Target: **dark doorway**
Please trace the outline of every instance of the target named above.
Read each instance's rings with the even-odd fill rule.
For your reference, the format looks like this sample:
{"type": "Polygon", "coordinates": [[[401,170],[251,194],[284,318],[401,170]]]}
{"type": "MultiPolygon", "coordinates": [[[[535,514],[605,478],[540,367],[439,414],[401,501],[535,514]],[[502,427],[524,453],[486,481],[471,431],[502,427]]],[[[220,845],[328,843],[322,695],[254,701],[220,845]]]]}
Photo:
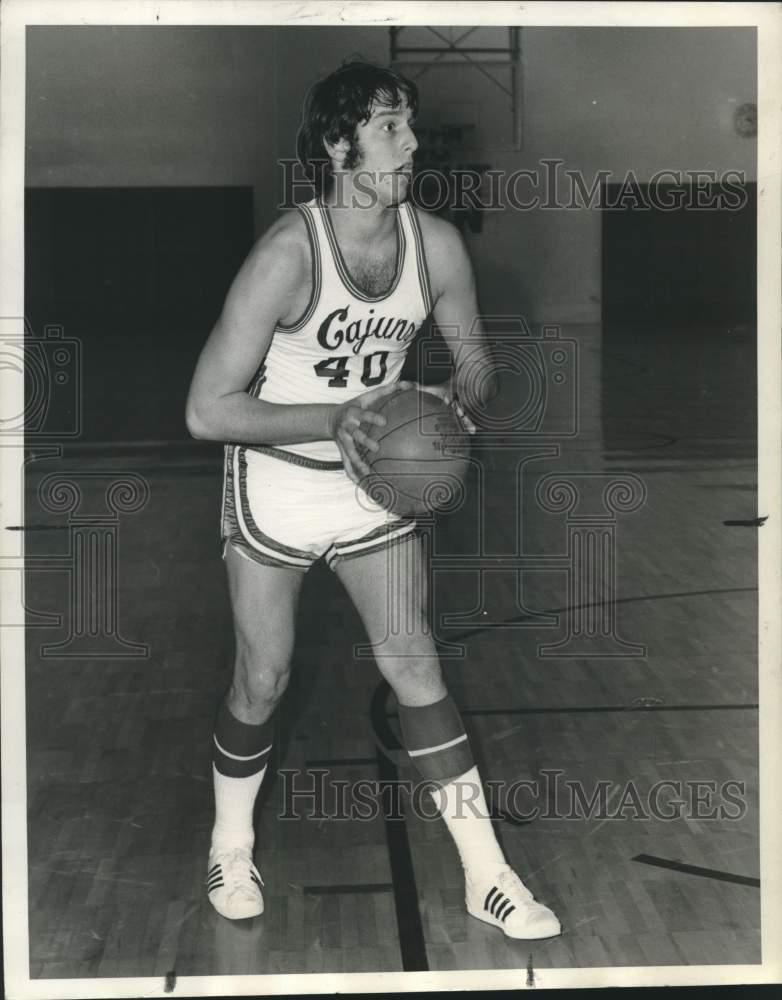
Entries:
{"type": "Polygon", "coordinates": [[[746,184],[739,187],[673,188],[639,186],[639,197],[621,205],[619,185],[605,185],[602,216],[603,330],[601,358],[603,437],[607,451],[635,456],[650,449],[668,449],[669,455],[684,459],[727,457],[755,458],[756,450],[756,185],[746,184]]]}
{"type": "Polygon", "coordinates": [[[639,208],[626,198],[624,208],[619,202],[619,185],[605,185],[602,218],[603,248],[603,323],[646,323],[755,325],[756,241],[756,185],[747,183],[740,188],[689,189],[658,186],[652,198],[649,185],[640,186],[639,208]]]}
{"type": "Polygon", "coordinates": [[[82,441],[155,441],[188,439],[184,418],[184,401],[197,356],[217,317],[230,284],[253,241],[252,188],[31,189],[26,192],[25,312],[34,332],[39,335],[46,324],[62,327],[64,336],[80,340],[82,364],[82,441]]]}

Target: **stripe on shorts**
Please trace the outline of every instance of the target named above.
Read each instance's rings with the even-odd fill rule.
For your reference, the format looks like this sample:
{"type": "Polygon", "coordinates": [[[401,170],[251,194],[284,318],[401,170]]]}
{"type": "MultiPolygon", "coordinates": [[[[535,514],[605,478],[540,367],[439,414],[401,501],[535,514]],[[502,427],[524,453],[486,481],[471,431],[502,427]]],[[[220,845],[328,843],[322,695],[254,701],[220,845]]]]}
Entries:
{"type": "Polygon", "coordinates": [[[326,553],[325,558],[328,565],[332,566],[338,559],[351,558],[382,549],[404,539],[408,535],[415,531],[416,525],[415,520],[405,520],[397,527],[385,524],[354,541],[340,542],[335,542],[326,553]]]}
{"type": "Polygon", "coordinates": [[[239,485],[239,502],[235,504],[236,518],[242,537],[246,544],[260,555],[273,560],[278,564],[308,569],[317,558],[313,554],[287,546],[265,535],[256,524],[249,507],[246,482],[247,473],[246,458],[242,447],[236,448],[233,458],[233,474],[239,485]]]}
{"type": "Polygon", "coordinates": [[[225,547],[229,544],[240,557],[254,563],[276,568],[295,569],[305,572],[307,570],[299,567],[292,567],[289,563],[261,553],[254,548],[250,547],[243,537],[237,532],[230,537],[224,539],[222,558],[225,559],[225,547]]]}
{"type": "Polygon", "coordinates": [[[235,505],[233,485],[233,454],[235,449],[234,445],[226,444],[224,448],[223,471],[223,485],[220,518],[220,531],[222,537],[226,537],[231,532],[231,527],[235,522],[235,505]]]}

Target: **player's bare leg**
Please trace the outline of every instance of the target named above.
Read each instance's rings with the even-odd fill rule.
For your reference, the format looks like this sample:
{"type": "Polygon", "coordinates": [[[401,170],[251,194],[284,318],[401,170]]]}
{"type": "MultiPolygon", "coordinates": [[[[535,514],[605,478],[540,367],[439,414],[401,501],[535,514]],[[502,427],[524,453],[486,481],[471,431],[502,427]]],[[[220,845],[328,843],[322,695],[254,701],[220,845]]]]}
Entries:
{"type": "Polygon", "coordinates": [[[294,634],[294,620],[303,575],[298,571],[262,565],[243,556],[230,544],[225,552],[236,639],[236,650],[233,680],[218,713],[213,742],[213,773],[215,797],[215,818],[207,872],[207,889],[210,901],[220,914],[232,920],[256,916],[263,912],[262,880],[253,862],[254,833],[252,820],[254,804],[264,776],[273,738],[273,713],[287,685],[294,634]]]}
{"type": "Polygon", "coordinates": [[[363,619],[380,671],[396,693],[404,745],[421,777],[440,786],[432,795],[454,841],[465,873],[466,903],[469,914],[501,929],[509,938],[534,939],[554,936],[562,932],[557,917],[535,899],[508,865],[495,836],[481,782],[459,712],[446,689],[434,642],[427,628],[427,574],[420,539],[409,535],[407,540],[384,550],[339,562],[334,568],[363,619]]]}

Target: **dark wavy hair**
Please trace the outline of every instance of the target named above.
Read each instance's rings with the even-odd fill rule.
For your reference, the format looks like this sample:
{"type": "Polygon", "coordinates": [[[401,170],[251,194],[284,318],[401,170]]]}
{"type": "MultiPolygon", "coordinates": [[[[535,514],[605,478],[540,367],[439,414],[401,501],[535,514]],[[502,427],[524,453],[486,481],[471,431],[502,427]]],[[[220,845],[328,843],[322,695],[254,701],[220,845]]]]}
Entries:
{"type": "Polygon", "coordinates": [[[359,151],[356,139],[357,126],[368,122],[374,106],[395,107],[405,100],[414,116],[418,111],[418,89],[415,83],[390,69],[358,59],[352,59],[312,87],[306,97],[296,144],[298,161],[319,195],[328,188],[332,175],[331,162],[324,147],[324,140],[334,144],[345,137],[351,145],[345,162],[346,169],[353,169],[359,161],[359,151]]]}

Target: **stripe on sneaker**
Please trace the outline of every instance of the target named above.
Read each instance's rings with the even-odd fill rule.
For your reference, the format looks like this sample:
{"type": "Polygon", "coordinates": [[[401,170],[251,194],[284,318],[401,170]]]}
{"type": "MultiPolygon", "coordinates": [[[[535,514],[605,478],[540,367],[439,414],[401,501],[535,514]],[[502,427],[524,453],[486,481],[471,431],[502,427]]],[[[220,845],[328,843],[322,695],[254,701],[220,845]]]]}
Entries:
{"type": "Polygon", "coordinates": [[[503,920],[504,918],[505,911],[512,905],[509,899],[505,897],[498,907],[494,914],[497,919],[503,920]]]}
{"type": "Polygon", "coordinates": [[[494,917],[499,909],[506,898],[502,893],[499,893],[492,903],[490,911],[494,917]]]}
{"type": "Polygon", "coordinates": [[[495,894],[500,891],[496,887],[492,887],[488,894],[484,903],[484,910],[489,910],[490,902],[495,894]]]}
{"type": "Polygon", "coordinates": [[[221,875],[215,880],[209,882],[207,886],[208,893],[213,892],[216,888],[223,887],[224,883],[221,875]]]}
{"type": "Polygon", "coordinates": [[[511,906],[506,910],[501,919],[503,923],[509,915],[516,909],[515,905],[511,904],[511,906]]]}

